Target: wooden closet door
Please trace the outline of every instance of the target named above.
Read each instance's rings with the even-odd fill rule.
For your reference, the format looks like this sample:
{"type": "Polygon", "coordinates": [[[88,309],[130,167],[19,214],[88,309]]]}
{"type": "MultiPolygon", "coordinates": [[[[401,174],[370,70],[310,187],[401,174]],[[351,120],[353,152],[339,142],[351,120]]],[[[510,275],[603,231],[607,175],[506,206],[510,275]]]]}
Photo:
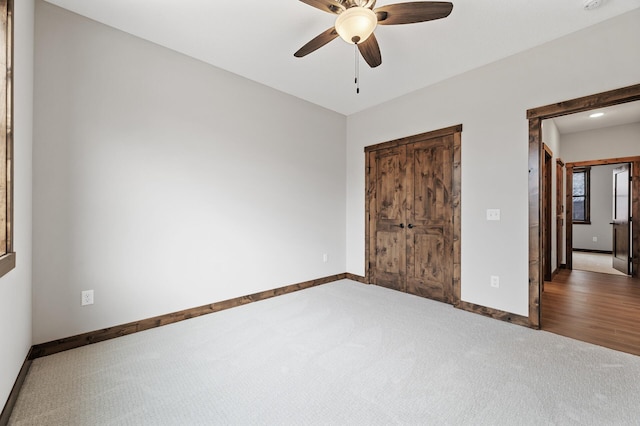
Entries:
{"type": "Polygon", "coordinates": [[[368,189],[374,193],[369,196],[370,203],[369,208],[370,219],[369,245],[371,249],[370,258],[370,282],[379,285],[406,292],[406,224],[405,220],[406,204],[405,177],[406,147],[401,146],[392,148],[373,151],[369,153],[369,178],[368,189]]]}
{"type": "Polygon", "coordinates": [[[453,221],[452,190],[453,136],[449,135],[414,143],[407,146],[406,189],[407,253],[406,292],[453,304],[453,221]]]}
{"type": "Polygon", "coordinates": [[[449,303],[453,303],[453,219],[452,192],[453,136],[449,135],[395,147],[369,152],[369,178],[368,189],[374,193],[368,194],[370,202],[370,279],[371,283],[449,303]]]}

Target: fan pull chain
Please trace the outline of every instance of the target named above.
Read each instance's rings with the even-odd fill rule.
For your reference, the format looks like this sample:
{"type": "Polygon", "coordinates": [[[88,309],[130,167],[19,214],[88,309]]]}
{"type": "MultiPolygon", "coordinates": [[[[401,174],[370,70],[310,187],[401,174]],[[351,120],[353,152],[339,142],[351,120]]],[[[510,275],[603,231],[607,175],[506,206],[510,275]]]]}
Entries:
{"type": "Polygon", "coordinates": [[[355,77],[356,93],[358,94],[360,93],[359,74],[359,63],[358,48],[357,44],[358,43],[354,44],[354,48],[355,56],[354,54],[355,60],[355,77]]]}

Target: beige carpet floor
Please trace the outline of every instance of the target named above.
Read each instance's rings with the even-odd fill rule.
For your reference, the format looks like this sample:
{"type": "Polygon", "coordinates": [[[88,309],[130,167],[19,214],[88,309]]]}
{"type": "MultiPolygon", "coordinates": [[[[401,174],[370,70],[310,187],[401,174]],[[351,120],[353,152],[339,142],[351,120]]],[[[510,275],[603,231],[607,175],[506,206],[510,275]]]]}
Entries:
{"type": "Polygon", "coordinates": [[[594,272],[604,273],[616,275],[626,275],[612,267],[612,254],[573,251],[572,257],[573,255],[573,269],[594,272]]]}
{"type": "Polygon", "coordinates": [[[34,360],[10,419],[10,425],[391,425],[640,425],[640,357],[495,320],[456,309],[448,305],[394,291],[344,280],[34,360]]]}

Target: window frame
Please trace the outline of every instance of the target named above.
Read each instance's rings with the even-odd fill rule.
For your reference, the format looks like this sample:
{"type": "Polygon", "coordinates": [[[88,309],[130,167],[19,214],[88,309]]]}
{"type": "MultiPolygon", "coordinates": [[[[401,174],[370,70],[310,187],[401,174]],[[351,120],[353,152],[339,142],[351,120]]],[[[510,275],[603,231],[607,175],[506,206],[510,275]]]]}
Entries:
{"type": "MultiPolygon", "coordinates": [[[[590,171],[591,167],[587,166],[579,167],[573,168],[573,181],[575,185],[575,178],[576,174],[584,174],[585,187],[584,194],[577,197],[584,197],[584,219],[577,219],[573,216],[576,210],[573,203],[572,206],[572,224],[591,224],[590,217],[590,171]]],[[[572,201],[577,196],[573,194],[574,190],[572,187],[572,201]]]]}
{"type": "Polygon", "coordinates": [[[13,0],[0,0],[0,19],[1,23],[0,36],[2,43],[0,58],[0,66],[3,89],[0,93],[0,233],[0,278],[15,268],[15,260],[16,256],[13,250],[13,11],[13,0]]]}

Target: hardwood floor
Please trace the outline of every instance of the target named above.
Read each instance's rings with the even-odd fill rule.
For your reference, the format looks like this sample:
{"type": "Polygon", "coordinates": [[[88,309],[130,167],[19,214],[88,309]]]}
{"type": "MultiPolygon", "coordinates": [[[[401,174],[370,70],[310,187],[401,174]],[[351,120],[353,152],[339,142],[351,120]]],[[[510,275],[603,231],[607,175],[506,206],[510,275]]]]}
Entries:
{"type": "Polygon", "coordinates": [[[545,282],[541,300],[541,329],[554,333],[633,354],[640,355],[640,279],[636,278],[575,270],[561,270],[551,282],[545,282]]]}

